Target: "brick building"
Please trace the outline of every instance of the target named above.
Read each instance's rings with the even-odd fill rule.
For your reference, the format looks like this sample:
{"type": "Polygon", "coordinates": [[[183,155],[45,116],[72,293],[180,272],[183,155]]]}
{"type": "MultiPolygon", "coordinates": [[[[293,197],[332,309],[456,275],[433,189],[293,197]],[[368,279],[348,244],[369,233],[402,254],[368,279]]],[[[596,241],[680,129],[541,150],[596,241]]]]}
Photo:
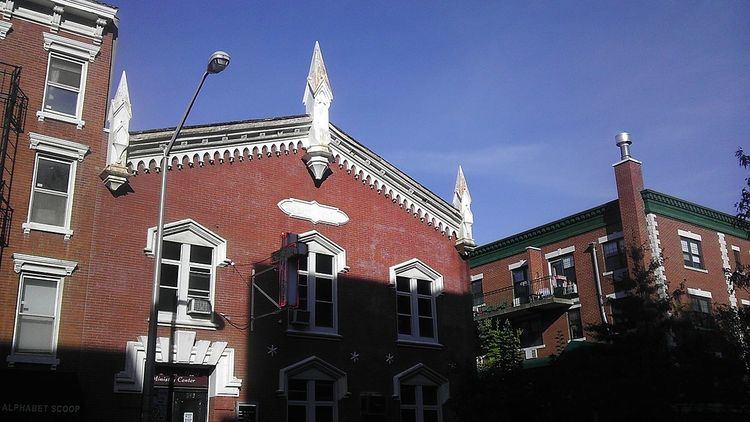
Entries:
{"type": "Polygon", "coordinates": [[[124,72],[111,103],[107,99],[117,27],[116,8],[89,0],[0,1],[0,58],[21,71],[17,83],[28,98],[25,128],[12,127],[18,145],[11,164],[12,191],[5,197],[14,211],[0,263],[0,354],[3,358],[2,377],[16,388],[3,402],[0,420],[133,420],[139,418],[154,262],[154,239],[161,171],[168,171],[169,181],[158,320],[155,390],[157,420],[202,421],[258,420],[317,421],[358,420],[455,421],[445,403],[473,358],[468,266],[463,255],[472,245],[470,196],[460,169],[452,205],[443,200],[328,121],[333,94],[320,50],[316,44],[305,88],[305,114],[186,127],[177,141],[168,170],[159,168],[160,146],[168,141],[174,128],[130,132],[132,110],[124,72]],[[298,260],[299,303],[295,309],[281,311],[271,302],[279,297],[278,276],[270,258],[281,246],[281,233],[295,233],[309,252],[298,260]]]}
{"type": "Polygon", "coordinates": [[[644,188],[641,162],[631,156],[629,134],[623,133],[616,137],[621,159],[613,165],[618,198],[610,202],[476,248],[469,257],[475,319],[496,318],[508,319],[518,328],[522,328],[521,343],[527,360],[561,353],[560,348],[572,341],[591,339],[587,326],[618,320],[618,300],[628,297],[627,291],[617,291],[614,282],[633,266],[626,247],[642,246],[648,260],[661,257],[664,263],[655,271],[660,293],[665,294],[684,283],[690,308],[697,318],[710,313],[713,305],[750,306],[750,296],[743,290],[734,290],[725,270],[750,261],[750,244],[747,231],[734,225],[734,217],[684,200],[644,188]]]}

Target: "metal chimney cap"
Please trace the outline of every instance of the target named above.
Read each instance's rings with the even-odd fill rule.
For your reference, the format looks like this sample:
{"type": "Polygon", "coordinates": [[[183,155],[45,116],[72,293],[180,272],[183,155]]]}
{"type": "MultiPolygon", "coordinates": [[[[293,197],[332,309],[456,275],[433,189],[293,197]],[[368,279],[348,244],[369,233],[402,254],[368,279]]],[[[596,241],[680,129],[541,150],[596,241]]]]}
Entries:
{"type": "Polygon", "coordinates": [[[615,136],[616,141],[616,145],[619,146],[622,144],[632,144],[632,142],[630,139],[630,134],[626,132],[621,132],[615,136]]]}

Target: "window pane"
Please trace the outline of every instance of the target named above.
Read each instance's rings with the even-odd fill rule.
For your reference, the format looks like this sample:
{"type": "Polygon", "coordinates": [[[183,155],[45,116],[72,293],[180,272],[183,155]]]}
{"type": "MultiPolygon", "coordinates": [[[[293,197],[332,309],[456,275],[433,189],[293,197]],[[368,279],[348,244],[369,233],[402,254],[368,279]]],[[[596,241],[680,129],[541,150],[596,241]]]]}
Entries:
{"type": "Polygon", "coordinates": [[[689,252],[688,243],[686,240],[681,240],[681,247],[683,252],[689,252]]]}
{"type": "Polygon", "coordinates": [[[332,266],[333,256],[319,253],[315,254],[316,261],[316,265],[315,270],[317,273],[328,274],[332,274],[333,272],[332,266]]]}
{"type": "Polygon", "coordinates": [[[516,269],[512,271],[512,276],[514,283],[520,282],[526,280],[526,268],[524,267],[525,268],[516,269]]]}
{"type": "Polygon", "coordinates": [[[21,311],[22,314],[31,314],[41,316],[47,316],[52,317],[55,315],[57,288],[57,282],[48,280],[29,278],[25,278],[22,296],[21,311]]]}
{"type": "Polygon", "coordinates": [[[288,422],[306,422],[306,411],[305,406],[293,405],[288,405],[288,422]]]}
{"type": "Polygon", "coordinates": [[[410,296],[402,295],[397,295],[397,313],[402,314],[411,314],[411,300],[410,296]]]}
{"type": "Polygon", "coordinates": [[[45,109],[75,116],[77,111],[78,93],[73,91],[52,86],[48,86],[45,101],[45,109]]]}
{"type": "Polygon", "coordinates": [[[52,353],[52,341],[54,325],[54,319],[52,318],[25,316],[19,315],[16,338],[16,349],[18,352],[35,353],[52,353]]]}
{"type": "Polygon", "coordinates": [[[168,312],[175,312],[177,307],[177,290],[172,288],[161,287],[159,291],[159,295],[158,310],[168,312]]]}
{"type": "Polygon", "coordinates": [[[438,422],[438,414],[437,410],[429,410],[425,409],[424,412],[424,416],[423,421],[426,422],[438,422]]]}
{"type": "Polygon", "coordinates": [[[210,291],[210,275],[211,273],[209,269],[197,268],[190,268],[189,283],[189,290],[199,290],[207,292],[210,291]]]}
{"type": "Polygon", "coordinates": [[[213,249],[209,247],[190,245],[190,262],[206,264],[212,264],[212,255],[213,249]]]}
{"type": "Polygon", "coordinates": [[[423,394],[423,405],[437,405],[437,386],[422,386],[423,394]]]}
{"type": "Polygon", "coordinates": [[[432,317],[432,300],[425,298],[418,298],[418,312],[419,316],[428,317],[432,317]]]}
{"type": "Polygon", "coordinates": [[[433,319],[431,318],[419,318],[419,331],[420,337],[434,338],[433,319]]]}
{"type": "Polygon", "coordinates": [[[398,318],[398,332],[399,334],[403,334],[410,335],[411,333],[411,316],[409,315],[403,316],[405,315],[399,315],[398,318]]]}
{"type": "Polygon", "coordinates": [[[167,241],[164,241],[163,244],[162,257],[165,259],[170,259],[179,261],[181,258],[181,244],[167,241]]]}
{"type": "Polygon", "coordinates": [[[315,406],[315,422],[334,422],[333,415],[333,406],[315,406]]]}
{"type": "Polygon", "coordinates": [[[315,401],[333,401],[333,393],[334,385],[332,381],[315,381],[315,401]]]}
{"type": "Polygon", "coordinates": [[[307,380],[290,379],[288,387],[288,396],[289,400],[298,400],[303,401],[307,400],[307,387],[308,383],[307,380]]]}
{"type": "Polygon", "coordinates": [[[397,277],[397,291],[405,292],[409,292],[411,291],[410,286],[410,279],[403,277],[397,277]]]}
{"type": "Polygon", "coordinates": [[[414,409],[401,409],[401,422],[416,422],[416,410],[414,409]]]}
{"type": "Polygon", "coordinates": [[[67,204],[67,196],[54,195],[36,191],[33,198],[33,202],[30,221],[38,223],[64,227],[65,223],[67,204]]]}
{"type": "Polygon", "coordinates": [[[74,88],[80,88],[81,75],[82,71],[82,66],[83,65],[53,57],[50,60],[50,68],[49,81],[55,83],[62,84],[74,88]]]}
{"type": "Polygon", "coordinates": [[[38,165],[36,183],[35,187],[66,193],[68,190],[68,185],[70,169],[70,163],[65,163],[39,158],[38,165]]]}
{"type": "Polygon", "coordinates": [[[417,283],[417,293],[423,295],[431,295],[431,282],[426,280],[419,280],[418,278],[417,283]]]}
{"type": "Polygon", "coordinates": [[[160,285],[163,286],[177,287],[178,283],[178,278],[179,266],[171,264],[163,263],[162,262],[161,271],[160,285]]]}
{"type": "Polygon", "coordinates": [[[416,402],[415,386],[402,384],[401,387],[401,404],[415,404],[416,402]]]}
{"type": "Polygon", "coordinates": [[[582,338],[583,336],[581,320],[580,308],[579,308],[568,311],[568,316],[570,335],[572,339],[582,338]]]}
{"type": "Polygon", "coordinates": [[[332,280],[323,278],[317,278],[316,281],[315,292],[316,290],[316,299],[324,301],[332,301],[332,280]]]}
{"type": "Polygon", "coordinates": [[[298,269],[301,271],[307,271],[308,265],[308,258],[306,257],[300,257],[298,260],[298,269]]]}
{"type": "Polygon", "coordinates": [[[315,325],[319,327],[333,327],[333,303],[316,302],[315,315],[315,325]]]}

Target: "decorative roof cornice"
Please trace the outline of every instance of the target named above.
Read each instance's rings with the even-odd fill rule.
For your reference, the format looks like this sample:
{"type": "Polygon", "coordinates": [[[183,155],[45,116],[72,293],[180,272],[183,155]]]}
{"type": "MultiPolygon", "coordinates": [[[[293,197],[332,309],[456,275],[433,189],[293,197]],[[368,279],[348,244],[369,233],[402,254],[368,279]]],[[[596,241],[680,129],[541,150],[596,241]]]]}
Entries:
{"type": "Polygon", "coordinates": [[[641,192],[644,203],[646,213],[651,213],[658,214],[734,236],[744,239],[750,238],[749,226],[745,223],[738,221],[735,216],[715,210],[675,197],[651,190],[646,189],[641,192]]]}
{"type": "Polygon", "coordinates": [[[619,217],[619,202],[615,200],[604,204],[569,216],[552,222],[485,245],[480,246],[470,253],[469,262],[471,267],[475,267],[522,252],[528,246],[538,247],[603,227],[614,224],[619,217]]]}
{"type": "MultiPolygon", "coordinates": [[[[252,120],[186,127],[182,131],[172,151],[169,169],[176,165],[178,169],[186,165],[190,167],[238,160],[277,156],[308,147],[308,134],[311,124],[310,116],[304,115],[268,119],[252,120]]],[[[332,124],[331,125],[331,148],[336,162],[352,176],[383,195],[412,215],[452,239],[456,239],[461,222],[461,213],[445,201],[332,124]]],[[[128,166],[135,175],[141,172],[159,171],[162,149],[170,140],[174,128],[165,128],[131,133],[128,151],[128,166]]]]}
{"type": "MultiPolygon", "coordinates": [[[[176,142],[171,155],[170,169],[175,163],[180,169],[184,164],[192,167],[196,165],[203,166],[206,161],[212,165],[216,160],[221,164],[227,156],[229,161],[258,158],[274,155],[287,154],[291,151],[295,152],[302,147],[310,127],[310,118],[304,115],[267,119],[251,120],[185,127],[176,142]]],[[[169,141],[175,128],[165,128],[131,133],[128,154],[128,166],[136,175],[140,170],[147,173],[152,170],[159,171],[162,149],[169,141]]]]}
{"type": "Polygon", "coordinates": [[[331,145],[335,160],[339,166],[364,184],[384,195],[403,209],[452,239],[457,238],[461,221],[460,212],[444,200],[432,192],[351,137],[331,123],[331,145]]]}

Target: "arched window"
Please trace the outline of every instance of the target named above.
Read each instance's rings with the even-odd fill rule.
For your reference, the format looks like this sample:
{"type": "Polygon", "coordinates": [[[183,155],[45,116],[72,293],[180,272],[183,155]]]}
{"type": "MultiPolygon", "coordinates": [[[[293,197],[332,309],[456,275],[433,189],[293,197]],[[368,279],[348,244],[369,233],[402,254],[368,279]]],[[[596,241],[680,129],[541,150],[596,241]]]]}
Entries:
{"type": "Polygon", "coordinates": [[[338,401],[347,394],[347,380],[346,373],[326,362],[314,356],[310,357],[280,370],[279,375],[279,395],[287,397],[287,422],[334,422],[338,420],[338,401]]]}
{"type": "Polygon", "coordinates": [[[442,422],[442,407],[449,397],[449,384],[446,378],[435,371],[420,363],[398,374],[393,378],[394,398],[400,401],[399,407],[400,419],[403,422],[442,422]]]}

